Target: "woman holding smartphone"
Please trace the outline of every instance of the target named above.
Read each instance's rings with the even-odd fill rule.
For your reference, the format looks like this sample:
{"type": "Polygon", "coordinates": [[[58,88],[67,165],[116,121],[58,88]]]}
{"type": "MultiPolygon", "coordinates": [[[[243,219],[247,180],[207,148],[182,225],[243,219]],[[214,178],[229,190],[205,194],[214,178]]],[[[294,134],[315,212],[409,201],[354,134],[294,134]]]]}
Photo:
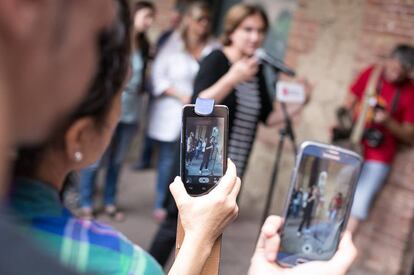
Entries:
{"type": "MultiPolygon", "coordinates": [[[[20,149],[16,162],[13,187],[9,196],[11,209],[17,218],[21,230],[28,236],[46,253],[63,264],[83,273],[98,274],[118,274],[155,275],[164,273],[156,261],[142,249],[127,239],[123,234],[107,225],[93,220],[79,219],[61,204],[59,193],[63,187],[66,176],[72,171],[86,167],[100,158],[110,141],[120,117],[122,90],[129,66],[129,15],[126,0],[118,0],[120,12],[120,16],[110,30],[101,35],[100,44],[100,66],[92,87],[78,108],[66,120],[57,133],[41,146],[20,149]]],[[[169,274],[200,274],[215,241],[225,228],[237,215],[238,209],[235,201],[240,187],[240,181],[236,176],[235,166],[229,161],[229,168],[220,186],[204,197],[192,198],[186,192],[182,182],[177,178],[170,188],[175,198],[185,232],[184,242],[169,274]]]]}
{"type": "MultiPolygon", "coordinates": [[[[223,45],[222,49],[214,51],[202,61],[199,72],[195,80],[193,102],[198,97],[215,99],[216,103],[226,105],[229,109],[229,132],[228,155],[236,164],[239,177],[243,176],[253,144],[259,122],[271,126],[281,122],[280,114],[273,111],[273,105],[267,89],[262,67],[255,55],[256,50],[262,47],[268,27],[268,19],[265,12],[261,7],[249,4],[239,4],[232,7],[226,15],[224,26],[223,45]]],[[[301,110],[302,105],[289,109],[290,113],[294,114],[301,110]]]]}

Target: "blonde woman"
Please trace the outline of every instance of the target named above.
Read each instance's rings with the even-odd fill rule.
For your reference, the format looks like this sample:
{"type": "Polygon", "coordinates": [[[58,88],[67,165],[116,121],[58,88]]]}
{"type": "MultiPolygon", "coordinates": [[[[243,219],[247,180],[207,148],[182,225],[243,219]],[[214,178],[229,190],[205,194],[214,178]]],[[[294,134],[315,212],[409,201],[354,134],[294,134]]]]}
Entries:
{"type": "Polygon", "coordinates": [[[190,103],[191,98],[193,91],[193,85],[195,77],[199,69],[199,62],[213,50],[218,44],[210,37],[210,21],[211,15],[209,7],[205,2],[193,2],[186,10],[180,29],[174,32],[162,48],[154,61],[152,74],[153,88],[153,95],[154,99],[151,104],[150,109],[148,131],[148,137],[157,144],[159,145],[158,175],[156,189],[156,195],[154,208],[154,218],[161,221],[165,216],[165,210],[163,210],[163,204],[167,188],[169,174],[172,168],[175,154],[175,145],[179,138],[181,126],[181,110],[184,104],[190,103]]]}

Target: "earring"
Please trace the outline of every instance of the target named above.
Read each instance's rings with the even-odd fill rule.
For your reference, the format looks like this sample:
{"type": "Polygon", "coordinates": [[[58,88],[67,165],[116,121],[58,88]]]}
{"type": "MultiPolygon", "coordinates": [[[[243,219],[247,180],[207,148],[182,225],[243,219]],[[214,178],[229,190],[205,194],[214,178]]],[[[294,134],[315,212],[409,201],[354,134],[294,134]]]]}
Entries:
{"type": "Polygon", "coordinates": [[[78,151],[79,152],[75,152],[74,157],[75,161],[78,162],[82,161],[83,157],[83,154],[82,153],[78,151]]]}

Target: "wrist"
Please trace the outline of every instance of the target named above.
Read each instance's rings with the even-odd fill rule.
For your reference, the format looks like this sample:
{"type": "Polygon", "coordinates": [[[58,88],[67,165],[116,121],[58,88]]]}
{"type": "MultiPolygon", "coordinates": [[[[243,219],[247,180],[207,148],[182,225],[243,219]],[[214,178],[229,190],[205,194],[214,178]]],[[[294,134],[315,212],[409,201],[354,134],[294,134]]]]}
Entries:
{"type": "Polygon", "coordinates": [[[230,72],[225,75],[226,84],[230,87],[228,88],[233,89],[238,83],[237,78],[232,75],[232,72],[230,72]]]}
{"type": "Polygon", "coordinates": [[[204,238],[203,239],[202,234],[185,234],[183,245],[187,244],[191,247],[196,251],[198,251],[200,257],[208,257],[210,254],[215,241],[216,240],[212,240],[209,238],[204,238]]]}
{"type": "Polygon", "coordinates": [[[211,234],[196,233],[188,232],[190,233],[185,233],[185,240],[187,240],[195,245],[197,245],[201,247],[211,248],[214,244],[215,240],[214,237],[208,236],[211,234]]]}

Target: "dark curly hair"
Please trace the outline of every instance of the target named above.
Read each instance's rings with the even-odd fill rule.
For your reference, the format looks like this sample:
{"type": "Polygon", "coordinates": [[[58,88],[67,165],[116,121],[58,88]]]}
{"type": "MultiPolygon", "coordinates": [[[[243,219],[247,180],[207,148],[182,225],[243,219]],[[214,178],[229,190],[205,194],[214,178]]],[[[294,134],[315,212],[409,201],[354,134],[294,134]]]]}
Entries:
{"type": "Polygon", "coordinates": [[[91,85],[86,96],[76,110],[71,114],[57,131],[45,142],[37,146],[26,147],[18,149],[18,156],[15,163],[14,176],[24,176],[29,177],[34,176],[38,164],[45,149],[50,148],[50,146],[64,146],[64,135],[71,125],[77,120],[83,117],[91,117],[96,120],[97,126],[101,127],[106,118],[114,99],[121,91],[128,72],[131,47],[130,43],[131,23],[131,17],[127,0],[116,0],[118,7],[118,15],[113,24],[99,35],[98,47],[99,57],[98,70],[91,85]]]}
{"type": "Polygon", "coordinates": [[[399,44],[395,46],[390,55],[391,58],[394,58],[398,60],[400,64],[403,69],[405,74],[407,74],[412,70],[414,69],[414,52],[413,47],[407,44],[399,44]]]}

